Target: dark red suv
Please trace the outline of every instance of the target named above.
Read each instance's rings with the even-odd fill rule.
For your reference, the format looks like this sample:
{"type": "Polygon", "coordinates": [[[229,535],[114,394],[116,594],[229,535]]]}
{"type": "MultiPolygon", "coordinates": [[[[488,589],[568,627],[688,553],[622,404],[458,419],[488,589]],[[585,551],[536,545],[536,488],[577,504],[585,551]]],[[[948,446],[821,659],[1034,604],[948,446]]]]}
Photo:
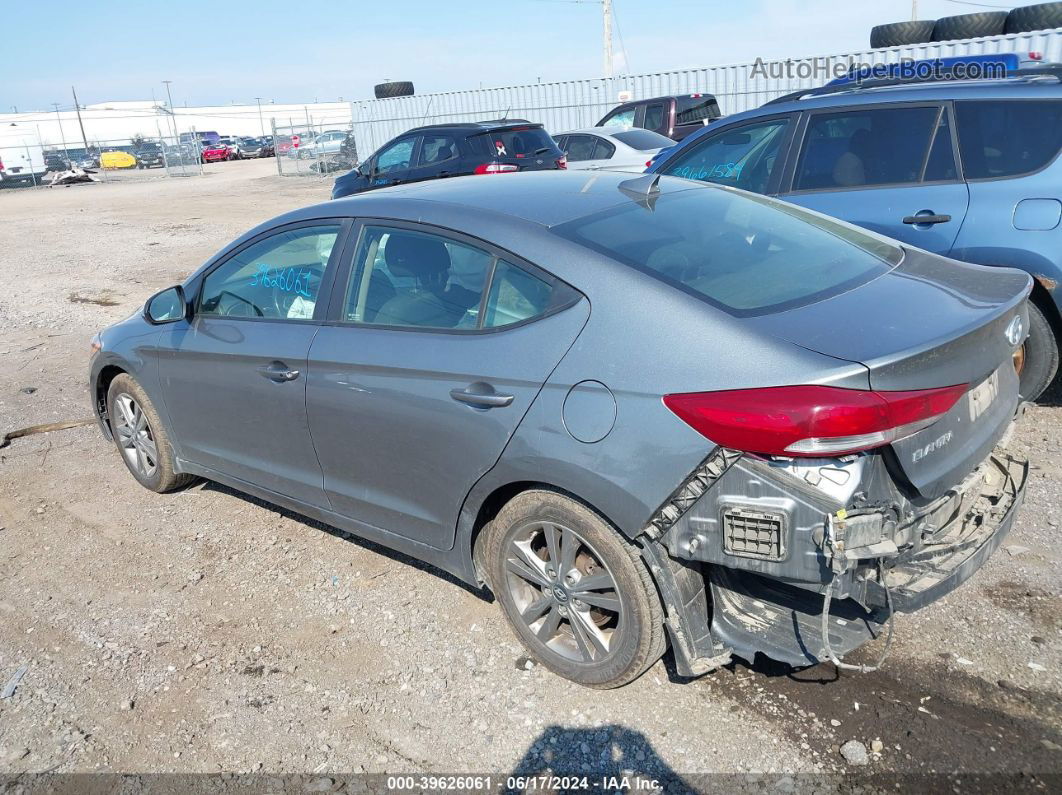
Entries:
{"type": "Polygon", "coordinates": [[[721,117],[717,100],[713,95],[704,93],[659,97],[629,102],[619,106],[611,111],[595,125],[601,127],[616,126],[644,128],[678,141],[709,123],[721,117]]]}

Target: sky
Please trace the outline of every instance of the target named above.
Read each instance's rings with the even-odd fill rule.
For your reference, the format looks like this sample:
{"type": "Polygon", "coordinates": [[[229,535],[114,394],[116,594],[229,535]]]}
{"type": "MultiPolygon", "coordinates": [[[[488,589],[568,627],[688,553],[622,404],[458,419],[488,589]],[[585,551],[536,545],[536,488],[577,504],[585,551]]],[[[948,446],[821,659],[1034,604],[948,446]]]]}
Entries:
{"type": "MultiPolygon", "coordinates": [[[[72,109],[71,85],[76,86],[81,104],[123,100],[162,99],[169,79],[175,105],[253,103],[255,98],[294,103],[372,98],[373,85],[384,80],[412,80],[420,93],[602,76],[602,5],[592,0],[310,0],[258,0],[224,3],[51,0],[45,4],[0,0],[6,6],[0,16],[7,31],[39,31],[39,35],[8,35],[0,46],[0,111],[49,110],[54,102],[72,109]]],[[[911,18],[910,0],[613,0],[615,72],[640,73],[750,61],[840,53],[866,49],[872,25],[911,18]]],[[[920,19],[975,12],[1001,0],[973,4],[956,0],[917,0],[920,19]]]]}

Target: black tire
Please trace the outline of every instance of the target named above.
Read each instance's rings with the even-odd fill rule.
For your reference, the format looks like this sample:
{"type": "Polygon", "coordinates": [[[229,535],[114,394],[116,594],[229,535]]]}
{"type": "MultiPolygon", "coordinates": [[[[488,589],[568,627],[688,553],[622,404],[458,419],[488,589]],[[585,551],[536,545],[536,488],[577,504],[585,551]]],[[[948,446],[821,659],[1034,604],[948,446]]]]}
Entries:
{"type": "Polygon", "coordinates": [[[661,602],[648,571],[633,545],[589,508],[562,494],[545,490],[528,490],[511,499],[485,529],[483,556],[487,580],[510,626],[528,651],[546,667],[564,678],[589,687],[605,689],[623,686],[638,677],[664,654],[666,643],[661,602]],[[545,578],[539,585],[509,570],[511,565],[521,566],[529,553],[538,557],[544,570],[535,574],[545,578]],[[595,646],[588,658],[587,627],[594,627],[595,637],[607,637],[607,647],[595,646]],[[539,553],[519,552],[523,538],[537,539],[539,553]],[[567,572],[550,566],[550,551],[556,552],[556,563],[575,558],[567,572]],[[556,545],[548,547],[543,530],[552,526],[556,545]],[[591,577],[608,580],[609,585],[589,585],[591,577]],[[534,606],[548,601],[545,610],[534,611],[534,606]],[[541,616],[540,620],[524,620],[528,614],[541,616]],[[577,578],[584,579],[588,589],[583,591],[577,578]],[[549,632],[545,642],[535,633],[549,632]],[[584,616],[573,622],[572,615],[584,616]],[[552,630],[545,627],[553,619],[552,630]]]}
{"type": "Polygon", "coordinates": [[[396,81],[387,83],[377,84],[374,88],[375,97],[379,99],[406,96],[412,96],[414,93],[414,86],[412,82],[406,81],[396,81]]]}
{"type": "Polygon", "coordinates": [[[1005,33],[1009,34],[1043,30],[1062,27],[1062,2],[1051,2],[1014,8],[1009,12],[1005,26],[1005,33]]]}
{"type": "Polygon", "coordinates": [[[1023,399],[1033,401],[1037,399],[1053,382],[1058,372],[1060,355],[1058,339],[1048,319],[1037,305],[1031,301],[1028,304],[1030,329],[1028,337],[1024,345],[1024,362],[1019,375],[1019,390],[1023,399]]]}
{"type": "Polygon", "coordinates": [[[870,36],[870,48],[880,48],[900,46],[927,42],[931,41],[935,25],[935,20],[918,20],[878,25],[872,28],[870,36]]]}
{"type": "Polygon", "coordinates": [[[1003,34],[1009,12],[1005,11],[993,11],[989,12],[980,12],[940,18],[936,22],[932,37],[932,41],[946,41],[1003,34]]]}
{"type": "Polygon", "coordinates": [[[195,476],[175,472],[173,449],[166,430],[152,402],[137,381],[129,375],[124,373],[115,377],[109,387],[107,396],[108,418],[113,439],[128,470],[142,486],[157,493],[164,493],[185,487],[196,480],[195,476]],[[123,419],[129,416],[118,403],[130,398],[143,415],[144,429],[155,450],[153,470],[143,469],[129,459],[143,460],[140,454],[144,451],[142,434],[136,434],[141,443],[140,449],[129,453],[133,446],[122,443],[131,437],[126,431],[130,427],[134,427],[139,423],[131,423],[123,419]]]}

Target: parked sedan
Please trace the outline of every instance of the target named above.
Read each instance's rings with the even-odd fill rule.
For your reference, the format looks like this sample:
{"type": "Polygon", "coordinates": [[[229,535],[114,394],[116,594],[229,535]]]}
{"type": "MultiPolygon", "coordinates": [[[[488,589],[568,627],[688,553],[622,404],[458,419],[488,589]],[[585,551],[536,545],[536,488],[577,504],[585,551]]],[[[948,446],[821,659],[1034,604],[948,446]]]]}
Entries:
{"type": "Polygon", "coordinates": [[[214,143],[204,142],[201,155],[203,163],[210,162],[217,162],[235,159],[235,155],[232,149],[227,145],[220,142],[214,143]]]}
{"type": "Polygon", "coordinates": [[[554,136],[558,145],[567,155],[568,168],[574,170],[594,170],[603,168],[638,173],[643,172],[652,160],[664,149],[674,145],[674,141],[653,131],[636,128],[627,129],[597,127],[573,131],[554,136]]]}
{"type": "Polygon", "coordinates": [[[882,632],[894,612],[911,612],[939,598],[973,575],[1005,538],[1023,498],[1028,465],[1005,447],[1019,398],[1012,354],[1025,338],[1030,277],[1022,271],[958,263],[770,198],[675,178],[598,172],[438,179],[304,208],[262,224],[224,248],[183,283],[150,297],[143,310],[94,338],[88,377],[95,413],[134,479],[151,491],[167,492],[203,477],[373,540],[492,590],[511,627],[530,653],[560,675],[594,688],[624,685],[654,663],[670,643],[679,675],[696,676],[738,655],[750,661],[758,652],[797,666],[835,659],[882,632]]]}

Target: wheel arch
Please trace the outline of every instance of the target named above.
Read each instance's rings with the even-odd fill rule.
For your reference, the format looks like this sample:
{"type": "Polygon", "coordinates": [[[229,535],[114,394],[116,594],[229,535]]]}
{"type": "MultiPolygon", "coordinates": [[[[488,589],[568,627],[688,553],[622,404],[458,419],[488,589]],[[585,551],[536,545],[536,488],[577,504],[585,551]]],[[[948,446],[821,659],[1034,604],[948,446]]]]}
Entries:
{"type": "Polygon", "coordinates": [[[1033,275],[1033,288],[1029,299],[1044,313],[1056,336],[1062,342],[1062,315],[1056,302],[1055,293],[1059,286],[1058,281],[1049,277],[1033,275]]]}
{"type": "Polygon", "coordinates": [[[110,438],[110,431],[107,401],[107,396],[110,385],[118,375],[130,373],[128,369],[116,364],[108,363],[102,367],[96,376],[93,388],[93,404],[96,416],[105,435],[110,438]]]}

